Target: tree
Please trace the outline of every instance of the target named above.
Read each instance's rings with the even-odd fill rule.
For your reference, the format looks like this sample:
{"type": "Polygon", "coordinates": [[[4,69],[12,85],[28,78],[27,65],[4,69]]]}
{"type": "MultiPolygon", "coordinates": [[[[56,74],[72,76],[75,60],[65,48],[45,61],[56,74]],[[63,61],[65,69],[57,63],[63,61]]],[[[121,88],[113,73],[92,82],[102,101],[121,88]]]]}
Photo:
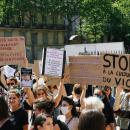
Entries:
{"type": "MultiPolygon", "coordinates": [[[[25,27],[29,29],[31,33],[33,28],[35,23],[33,22],[38,19],[39,19],[38,15],[40,15],[42,19],[42,22],[39,24],[38,22],[38,26],[41,28],[45,27],[44,26],[48,27],[50,25],[45,23],[45,16],[47,19],[50,15],[53,18],[57,18],[58,16],[62,16],[62,19],[68,21],[67,30],[68,34],[68,38],[71,34],[72,24],[74,20],[72,20],[73,15],[74,16],[78,16],[80,12],[81,2],[83,0],[1,0],[0,5],[0,12],[1,10],[0,17],[0,23],[4,25],[7,25],[11,27],[25,27]]],[[[33,56],[31,56],[35,58],[34,55],[34,48],[33,44],[30,45],[32,45],[31,49],[32,47],[33,56]]],[[[54,22],[53,22],[51,26],[56,26],[54,22]]],[[[32,32],[31,35],[32,38],[32,32]]]]}
{"type": "Polygon", "coordinates": [[[107,41],[110,42],[124,41],[126,46],[128,46],[128,44],[130,41],[130,2],[126,0],[115,0],[117,1],[109,0],[101,0],[103,1],[97,0],[84,0],[83,3],[84,7],[81,11],[82,25],[80,29],[81,29],[82,35],[84,35],[88,40],[89,38],[89,42],[97,42],[98,40],[103,41],[101,40],[103,37],[107,37],[107,41]]]}
{"type": "Polygon", "coordinates": [[[106,25],[108,21],[109,13],[111,10],[111,0],[101,0],[103,1],[97,0],[85,0],[81,3],[84,5],[84,8],[82,8],[81,13],[81,18],[82,22],[81,29],[82,35],[83,35],[88,38],[90,42],[97,42],[104,34],[105,29],[106,31],[106,25]]]}

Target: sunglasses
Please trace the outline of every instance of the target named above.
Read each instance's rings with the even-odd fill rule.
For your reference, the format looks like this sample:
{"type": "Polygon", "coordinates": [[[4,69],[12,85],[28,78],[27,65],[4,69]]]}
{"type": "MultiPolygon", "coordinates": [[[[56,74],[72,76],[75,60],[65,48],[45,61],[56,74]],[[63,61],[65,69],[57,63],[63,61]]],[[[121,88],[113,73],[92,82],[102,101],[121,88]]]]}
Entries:
{"type": "Polygon", "coordinates": [[[16,84],[14,83],[7,83],[8,86],[12,86],[16,84]]]}

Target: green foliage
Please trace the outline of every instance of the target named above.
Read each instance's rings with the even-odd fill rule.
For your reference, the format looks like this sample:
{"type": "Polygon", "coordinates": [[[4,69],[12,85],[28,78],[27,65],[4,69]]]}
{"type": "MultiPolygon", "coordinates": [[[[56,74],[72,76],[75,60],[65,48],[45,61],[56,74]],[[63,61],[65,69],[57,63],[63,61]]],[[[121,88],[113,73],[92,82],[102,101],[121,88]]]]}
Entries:
{"type": "Polygon", "coordinates": [[[4,13],[0,13],[1,18],[0,20],[1,22],[5,22],[6,19],[11,19],[13,24],[17,23],[20,18],[26,15],[29,19],[30,20],[29,22],[30,24],[33,17],[33,16],[37,15],[38,12],[43,15],[61,15],[68,20],[71,20],[72,16],[74,16],[79,15],[81,3],[82,0],[1,0],[1,3],[4,3],[2,7],[1,5],[0,11],[3,10],[4,10],[4,13]]]}
{"type": "Polygon", "coordinates": [[[126,0],[115,0],[117,1],[109,0],[85,0],[82,2],[84,6],[85,7],[81,9],[81,19],[82,23],[79,28],[79,32],[83,35],[91,42],[96,42],[102,38],[102,37],[107,36],[109,42],[110,41],[124,41],[125,43],[130,41],[130,19],[130,1],[126,0]]]}
{"type": "Polygon", "coordinates": [[[111,10],[111,1],[109,0],[84,0],[83,3],[84,7],[81,11],[81,16],[82,24],[80,28],[82,33],[82,35],[83,35],[88,38],[90,42],[97,42],[97,40],[101,38],[104,34],[104,30],[105,31],[107,27],[106,28],[108,20],[110,14],[109,13],[111,10]]]}

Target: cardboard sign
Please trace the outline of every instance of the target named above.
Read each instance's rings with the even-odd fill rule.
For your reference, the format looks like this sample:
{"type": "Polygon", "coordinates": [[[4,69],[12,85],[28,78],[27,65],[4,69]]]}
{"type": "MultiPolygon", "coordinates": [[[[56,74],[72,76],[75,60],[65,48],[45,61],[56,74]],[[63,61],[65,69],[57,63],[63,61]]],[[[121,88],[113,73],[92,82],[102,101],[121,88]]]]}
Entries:
{"type": "Polygon", "coordinates": [[[102,77],[101,72],[102,74],[101,65],[101,60],[100,56],[73,56],[69,57],[69,65],[70,81],[71,83],[75,83],[88,84],[92,84],[101,85],[102,81],[102,77]]]}
{"type": "Polygon", "coordinates": [[[104,85],[113,86],[122,85],[127,88],[130,88],[130,55],[126,55],[110,54],[102,54],[102,62],[103,68],[102,72],[103,78],[103,83],[104,85]]]}
{"type": "Polygon", "coordinates": [[[38,78],[39,77],[41,76],[41,70],[42,66],[41,65],[41,61],[39,60],[34,60],[34,68],[33,70],[38,78]]]}
{"type": "Polygon", "coordinates": [[[25,41],[24,37],[0,37],[0,65],[10,65],[15,64],[22,65],[24,64],[25,56],[26,58],[25,47],[25,41]]]}
{"type": "Polygon", "coordinates": [[[44,49],[44,53],[43,64],[43,75],[57,77],[62,77],[64,68],[64,58],[65,54],[64,56],[64,51],[59,49],[47,48],[48,49],[44,49]]]}
{"type": "Polygon", "coordinates": [[[61,78],[59,77],[60,78],[56,77],[48,76],[46,78],[46,83],[44,83],[48,86],[53,85],[59,85],[61,78]]]}

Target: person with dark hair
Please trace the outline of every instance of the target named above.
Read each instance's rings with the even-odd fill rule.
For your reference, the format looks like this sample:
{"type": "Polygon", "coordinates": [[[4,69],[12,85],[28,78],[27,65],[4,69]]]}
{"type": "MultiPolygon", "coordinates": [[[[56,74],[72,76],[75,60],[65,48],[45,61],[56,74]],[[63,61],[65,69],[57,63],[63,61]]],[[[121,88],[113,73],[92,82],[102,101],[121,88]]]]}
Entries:
{"type": "Polygon", "coordinates": [[[33,130],[53,130],[53,118],[51,116],[43,115],[45,114],[41,114],[37,116],[34,122],[34,126],[33,130]]]}
{"type": "Polygon", "coordinates": [[[112,130],[116,129],[115,128],[115,121],[113,108],[111,106],[105,93],[105,92],[100,89],[96,88],[94,91],[94,95],[98,97],[104,104],[104,107],[103,112],[105,116],[106,120],[106,128],[110,128],[112,130]]]}
{"type": "Polygon", "coordinates": [[[8,90],[16,86],[18,86],[18,82],[16,78],[14,77],[9,77],[11,78],[6,78],[6,84],[8,88],[8,90]]]}
{"type": "MultiPolygon", "coordinates": [[[[53,116],[54,130],[69,130],[66,124],[62,122],[61,121],[56,119],[54,115],[54,109],[55,105],[54,101],[50,100],[52,101],[44,100],[43,101],[40,99],[38,100],[34,103],[33,109],[34,107],[34,114],[35,114],[34,118],[35,118],[40,114],[52,115],[53,116]]],[[[34,123],[33,121],[32,125],[34,123]]]]}
{"type": "Polygon", "coordinates": [[[89,110],[85,112],[80,115],[79,121],[78,130],[105,130],[105,118],[102,112],[101,112],[94,110],[89,110]]]}
{"type": "Polygon", "coordinates": [[[115,98],[112,96],[111,91],[112,91],[111,87],[107,86],[105,86],[104,89],[104,91],[106,95],[111,106],[113,109],[114,101],[115,103],[115,98]]]}
{"type": "Polygon", "coordinates": [[[8,105],[5,100],[4,97],[0,96],[0,130],[15,130],[14,127],[14,126],[9,117],[9,110],[8,105]]]}
{"type": "Polygon", "coordinates": [[[78,116],[78,112],[77,112],[75,104],[72,98],[67,97],[63,97],[62,100],[61,104],[61,108],[60,108],[63,115],[59,115],[58,118],[59,119],[64,122],[65,122],[65,123],[69,128],[69,130],[78,130],[78,124],[79,120],[78,116]]]}
{"type": "Polygon", "coordinates": [[[52,101],[45,100],[41,101],[43,100],[37,100],[34,104],[33,109],[34,107],[34,112],[36,116],[39,114],[43,113],[48,114],[52,114],[52,113],[54,109],[54,104],[56,104],[52,101]]]}
{"type": "Polygon", "coordinates": [[[72,98],[76,106],[77,111],[80,112],[80,108],[83,103],[83,99],[84,99],[86,94],[86,90],[87,86],[85,85],[81,86],[80,84],[74,84],[73,91],[72,90],[72,95],[68,96],[71,98],[72,98]]]}

